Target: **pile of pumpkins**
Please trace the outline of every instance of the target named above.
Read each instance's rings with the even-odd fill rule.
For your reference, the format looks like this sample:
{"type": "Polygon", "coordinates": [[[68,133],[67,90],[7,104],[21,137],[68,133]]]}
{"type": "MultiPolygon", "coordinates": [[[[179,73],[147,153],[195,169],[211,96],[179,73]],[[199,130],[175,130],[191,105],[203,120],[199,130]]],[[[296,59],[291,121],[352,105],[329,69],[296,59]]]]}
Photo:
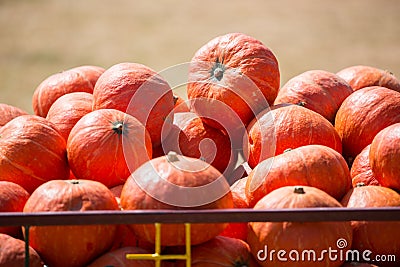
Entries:
{"type": "MultiPolygon", "coordinates": [[[[35,90],[32,99],[34,115],[7,104],[0,104],[0,212],[26,212],[110,210],[187,209],[253,209],[258,210],[354,207],[400,207],[400,81],[391,73],[372,66],[355,65],[334,73],[322,70],[309,70],[294,77],[281,87],[278,61],[273,52],[260,41],[242,33],[231,33],[214,38],[199,49],[188,65],[186,96],[177,96],[163,76],[143,64],[126,62],[117,64],[106,69],[98,66],[79,66],[48,76],[35,90]]],[[[192,224],[191,235],[192,253],[191,266],[398,266],[400,259],[400,222],[289,222],[283,222],[220,223],[211,225],[203,222],[192,224]],[[370,263],[363,259],[333,258],[323,254],[329,247],[345,253],[350,250],[369,251],[370,263]],[[303,259],[289,251],[300,252],[313,250],[319,259],[303,259]],[[267,253],[266,248],[281,253],[267,253]]],[[[71,267],[92,266],[155,266],[152,260],[126,260],[126,253],[154,253],[155,228],[152,223],[126,225],[32,226],[29,231],[30,266],[71,267]]],[[[20,227],[0,227],[0,266],[22,266],[24,259],[24,230],[20,227]]],[[[164,254],[184,253],[185,233],[184,224],[163,224],[161,228],[161,246],[164,254]]],[[[161,266],[186,266],[183,260],[164,260],[161,266]]]]}

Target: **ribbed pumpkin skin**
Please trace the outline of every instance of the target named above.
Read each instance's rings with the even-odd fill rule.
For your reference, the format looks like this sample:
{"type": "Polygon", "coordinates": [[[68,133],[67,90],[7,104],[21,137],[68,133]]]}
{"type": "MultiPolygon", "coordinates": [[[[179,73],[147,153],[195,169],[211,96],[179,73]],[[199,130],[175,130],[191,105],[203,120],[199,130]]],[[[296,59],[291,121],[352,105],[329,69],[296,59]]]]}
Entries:
{"type": "Polygon", "coordinates": [[[151,260],[130,260],[126,258],[126,254],[150,254],[154,252],[140,248],[136,247],[124,247],[117,250],[105,253],[90,264],[86,267],[103,267],[107,266],[130,267],[155,267],[155,262],[151,260]]]}
{"type": "MultiPolygon", "coordinates": [[[[30,232],[29,245],[39,253],[46,264],[50,266],[67,267],[77,267],[84,266],[94,259],[107,251],[111,246],[115,237],[116,229],[116,225],[81,225],[77,226],[34,226],[30,227],[30,232]]],[[[33,193],[26,203],[23,211],[28,213],[35,212],[39,212],[78,211],[84,212],[91,210],[120,210],[114,196],[110,190],[99,182],[86,180],[54,180],[46,183],[41,186],[33,193]]]]}
{"type": "Polygon", "coordinates": [[[336,151],[328,147],[320,145],[306,145],[286,152],[273,158],[268,159],[261,162],[251,171],[248,177],[245,192],[251,208],[264,196],[276,189],[285,186],[303,185],[316,187],[324,191],[339,201],[347,192],[351,187],[351,182],[349,170],[345,159],[336,151]]]}
{"type": "Polygon", "coordinates": [[[64,95],[57,99],[50,108],[46,118],[48,120],[54,124],[67,142],[70,131],[80,118],[92,111],[93,99],[93,95],[89,93],[81,92],[76,92],[64,95]]]}
{"type": "Polygon", "coordinates": [[[334,123],[336,113],[344,99],[348,97],[353,91],[349,84],[340,77],[333,73],[322,70],[309,70],[294,77],[281,87],[275,100],[274,105],[286,103],[299,104],[322,115],[324,117],[331,122],[334,123]]]}
{"type": "MultiPolygon", "coordinates": [[[[6,234],[0,233],[0,267],[18,267],[25,266],[25,242],[19,239],[14,238],[6,234]]],[[[42,261],[40,257],[36,251],[29,246],[29,267],[42,267],[43,265],[42,261]]]]}
{"type": "MultiPolygon", "coordinates": [[[[320,257],[323,250],[327,250],[328,248],[337,249],[337,240],[341,238],[346,240],[349,245],[352,241],[352,230],[350,222],[251,222],[247,241],[250,246],[253,256],[257,259],[257,255],[260,250],[264,251],[266,245],[268,249],[267,254],[263,253],[259,256],[266,256],[266,260],[258,260],[261,266],[287,267],[292,266],[307,267],[311,266],[322,267],[340,266],[344,262],[339,259],[332,262],[326,254],[323,260],[307,261],[306,257],[304,261],[299,260],[295,261],[291,260],[288,255],[291,250],[296,250],[300,252],[312,249],[316,254],[316,258],[320,257]],[[286,251],[285,257],[288,261],[282,261],[278,259],[276,253],[271,259],[270,254],[271,250],[277,251],[282,250],[286,251]]],[[[275,190],[261,199],[254,207],[255,210],[267,210],[299,208],[336,207],[342,207],[340,203],[323,191],[313,187],[303,186],[287,186],[275,190]],[[298,193],[300,190],[305,193],[298,193]]],[[[349,246],[343,249],[344,254],[349,246]]]]}
{"type": "Polygon", "coordinates": [[[400,122],[400,93],[393,90],[377,86],[363,88],[350,95],[342,104],[337,113],[335,121],[335,127],[342,141],[343,147],[343,156],[352,158],[356,157],[366,146],[370,144],[377,133],[388,126],[395,123],[400,122]]]}
{"type": "Polygon", "coordinates": [[[317,144],[324,145],[332,148],[341,153],[342,149],[342,145],[338,134],[335,129],[329,121],[319,114],[306,108],[296,105],[281,104],[273,107],[262,112],[251,122],[247,128],[248,136],[244,140],[244,150],[248,159],[249,166],[253,168],[261,161],[273,156],[281,154],[287,149],[293,149],[304,145],[317,144]]]}
{"type": "Polygon", "coordinates": [[[93,180],[101,182],[110,188],[117,185],[124,183],[130,174],[139,166],[151,158],[152,146],[150,137],[144,126],[135,118],[123,112],[113,109],[102,109],[90,112],[81,118],[72,129],[69,136],[67,144],[68,161],[72,171],[76,178],[81,179],[93,180]]]}
{"type": "Polygon", "coordinates": [[[51,106],[60,96],[74,92],[83,92],[92,93],[98,78],[100,77],[105,70],[101,67],[95,66],[88,66],[80,66],[63,71],[52,75],[43,80],[36,89],[33,95],[32,100],[33,109],[35,114],[42,117],[46,117],[51,106]]]}
{"type": "Polygon", "coordinates": [[[0,103],[0,128],[15,117],[28,114],[27,112],[17,107],[6,104],[0,103]]]}
{"type": "Polygon", "coordinates": [[[389,187],[396,190],[400,190],[400,123],[396,123],[384,129],[376,135],[372,142],[369,154],[371,168],[378,181],[382,186],[389,187]]]}
{"type": "MultiPolygon", "coordinates": [[[[373,252],[369,257],[374,260],[376,255],[395,255],[397,263],[393,262],[379,262],[379,266],[398,266],[398,260],[400,257],[400,222],[398,221],[381,222],[373,221],[352,221],[353,235],[353,240],[352,249],[356,249],[359,251],[369,250],[373,252]]],[[[390,207],[400,207],[400,195],[392,189],[380,186],[371,186],[358,186],[349,191],[342,200],[341,203],[348,208],[367,208],[390,207]]]]}
{"type": "MultiPolygon", "coordinates": [[[[191,253],[191,267],[196,267],[258,267],[259,266],[251,254],[249,246],[245,241],[239,239],[220,236],[218,236],[206,242],[193,247],[191,253]]],[[[185,261],[178,261],[176,267],[185,267],[185,261]]]]}
{"type": "Polygon", "coordinates": [[[41,117],[34,115],[23,115],[15,118],[0,129],[0,180],[9,181],[19,184],[26,190],[31,193],[40,185],[47,181],[57,179],[67,179],[69,176],[69,170],[66,153],[66,144],[64,139],[53,124],[41,117]]]}
{"type": "Polygon", "coordinates": [[[169,132],[168,131],[173,119],[173,113],[171,113],[174,107],[173,93],[168,83],[159,75],[153,70],[141,64],[125,62],[117,64],[107,69],[97,82],[93,92],[94,99],[93,110],[104,109],[116,109],[129,114],[137,118],[147,129],[155,146],[161,143],[161,131],[169,132]]]}
{"type": "Polygon", "coordinates": [[[400,80],[387,70],[384,70],[370,66],[361,65],[357,65],[348,67],[337,72],[337,75],[341,77],[348,82],[353,89],[355,91],[365,87],[375,86],[379,86],[384,87],[395,90],[400,92],[400,80]]]}
{"type": "Polygon", "coordinates": [[[232,134],[243,125],[247,125],[254,117],[258,113],[274,102],[280,85],[280,75],[278,62],[272,51],[258,40],[254,38],[241,33],[228,33],[211,40],[198,50],[192,58],[189,71],[189,82],[187,88],[188,97],[192,110],[199,114],[210,125],[217,128],[226,130],[232,134]]]}
{"type": "MultiPolygon", "coordinates": [[[[201,160],[178,155],[169,151],[168,155],[153,159],[143,164],[129,177],[124,186],[121,195],[121,209],[128,210],[153,209],[153,210],[166,209],[216,209],[233,208],[233,203],[232,196],[228,183],[218,170],[201,160]]],[[[211,239],[223,231],[226,226],[225,223],[211,225],[204,223],[200,223],[191,225],[191,244],[195,245],[211,239]]],[[[179,246],[185,244],[185,229],[183,224],[163,224],[161,228],[161,244],[167,246],[179,246]]],[[[155,228],[153,224],[135,224],[131,225],[138,237],[149,242],[155,243],[155,228]]]]}
{"type": "Polygon", "coordinates": [[[350,173],[352,180],[352,186],[355,187],[358,183],[362,183],[366,185],[380,185],[372,171],[370,164],[369,154],[371,145],[369,145],[363,149],[355,158],[352,164],[351,168],[350,173]]]}

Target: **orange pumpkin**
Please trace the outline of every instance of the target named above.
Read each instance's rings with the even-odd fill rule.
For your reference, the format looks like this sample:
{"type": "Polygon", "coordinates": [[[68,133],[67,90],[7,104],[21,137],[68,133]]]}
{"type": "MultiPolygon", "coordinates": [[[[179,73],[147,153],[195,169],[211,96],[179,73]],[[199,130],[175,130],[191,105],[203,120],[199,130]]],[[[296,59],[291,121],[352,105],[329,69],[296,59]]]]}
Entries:
{"type": "Polygon", "coordinates": [[[244,151],[249,164],[252,169],[260,162],[270,157],[281,154],[287,149],[293,149],[304,145],[317,144],[328,146],[341,153],[342,149],[342,145],[338,134],[332,124],[318,113],[303,107],[296,105],[281,104],[265,110],[259,114],[247,127],[248,134],[244,141],[244,151]]]}
{"type": "MultiPolygon", "coordinates": [[[[219,171],[204,161],[197,159],[179,155],[174,152],[169,152],[166,156],[158,157],[147,162],[142,165],[129,177],[124,186],[121,195],[121,206],[123,210],[160,209],[176,209],[181,210],[188,209],[216,209],[233,208],[233,203],[232,196],[229,185],[219,171]]],[[[177,246],[185,244],[185,230],[183,224],[163,224],[161,227],[161,245],[166,246],[177,246]]],[[[192,224],[191,231],[191,244],[198,244],[211,239],[223,231],[227,224],[215,224],[211,227],[205,223],[192,224]]],[[[135,224],[130,226],[140,238],[149,242],[155,243],[155,228],[153,224],[135,224]]]]}
{"type": "Polygon", "coordinates": [[[341,70],[336,74],[341,77],[348,82],[354,91],[358,90],[362,88],[373,86],[379,86],[384,87],[395,90],[400,92],[400,81],[394,75],[394,74],[386,70],[383,70],[375,67],[362,65],[354,65],[341,70]]]}
{"type": "Polygon", "coordinates": [[[249,174],[245,190],[250,207],[252,207],[262,198],[269,193],[278,188],[285,186],[305,185],[319,188],[331,196],[340,201],[351,187],[350,173],[346,162],[340,153],[328,147],[320,145],[307,145],[285,152],[282,154],[265,160],[259,163],[249,174]]]}
{"type": "Polygon", "coordinates": [[[46,117],[46,119],[53,123],[59,131],[66,141],[67,140],[70,132],[73,127],[81,117],[92,111],[93,95],[88,93],[82,92],[77,92],[64,95],[57,99],[50,108],[46,117]]]}
{"type": "Polygon", "coordinates": [[[379,183],[383,186],[389,187],[396,190],[400,190],[400,176],[399,178],[400,168],[400,123],[396,123],[384,129],[377,134],[373,140],[370,149],[369,155],[371,167],[373,173],[379,183]]]}
{"type": "Polygon", "coordinates": [[[151,158],[151,142],[150,137],[145,128],[137,119],[127,114],[117,110],[111,109],[101,109],[88,113],[79,120],[72,129],[68,138],[67,147],[68,161],[72,171],[78,179],[82,179],[95,180],[101,182],[110,188],[119,184],[123,184],[130,174],[139,166],[151,158]]]}
{"type": "Polygon", "coordinates": [[[53,124],[41,117],[34,115],[23,115],[15,118],[0,129],[0,180],[13,182],[18,184],[31,193],[40,185],[47,181],[57,179],[68,179],[69,175],[69,170],[66,153],[66,144],[64,139],[53,124]]]}
{"type": "Polygon", "coordinates": [[[80,66],[63,71],[52,75],[42,81],[33,94],[32,103],[35,114],[42,117],[46,117],[51,106],[57,99],[63,95],[74,92],[83,92],[92,93],[97,80],[105,70],[103,68],[96,66],[88,66],[80,66]]]}
{"type": "MultiPolygon", "coordinates": [[[[369,249],[372,253],[367,255],[371,260],[375,259],[377,255],[394,255],[397,261],[400,257],[400,222],[396,221],[383,222],[369,221],[352,221],[353,237],[352,249],[362,252],[369,249]]],[[[350,190],[341,201],[343,205],[349,208],[366,208],[389,207],[400,207],[400,195],[393,190],[385,187],[359,184],[358,186],[350,190]]],[[[398,263],[392,261],[379,262],[379,266],[398,266],[398,263]]]]}
{"type": "Polygon", "coordinates": [[[174,111],[175,113],[184,112],[190,112],[189,108],[186,102],[183,98],[178,95],[173,94],[174,102],[174,111]]]}
{"type": "MultiPolygon", "coordinates": [[[[46,264],[50,266],[64,267],[84,266],[110,249],[116,234],[116,225],[81,225],[77,226],[34,226],[30,227],[29,245],[39,253],[46,264]]],[[[120,210],[114,196],[110,190],[99,182],[87,180],[53,180],[42,185],[34,191],[26,203],[23,211],[28,213],[35,212],[39,212],[78,211],[84,212],[91,210],[120,210]]]]}
{"type": "Polygon", "coordinates": [[[296,76],[289,80],[284,86],[280,88],[277,96],[275,100],[274,105],[286,103],[298,104],[303,106],[320,114],[332,123],[335,121],[335,115],[341,104],[353,91],[349,84],[340,77],[333,73],[321,70],[310,70],[296,76]]]}
{"type": "Polygon", "coordinates": [[[354,159],[366,146],[370,144],[377,133],[388,126],[395,123],[400,122],[400,93],[383,87],[375,86],[368,87],[358,90],[345,99],[337,113],[335,121],[335,127],[342,141],[343,147],[343,155],[347,158],[349,157],[354,159]]]}
{"type": "Polygon", "coordinates": [[[109,266],[128,267],[138,267],[136,266],[145,267],[154,267],[156,263],[152,260],[130,260],[126,258],[126,254],[151,254],[151,251],[136,247],[124,247],[122,248],[105,253],[90,264],[86,267],[105,267],[109,266]]]}
{"type": "MultiPolygon", "coordinates": [[[[0,233],[0,267],[18,267],[25,266],[25,242],[19,239],[17,239],[2,233],[0,233]]],[[[39,255],[33,248],[29,247],[29,267],[42,267],[43,263],[39,255]]]]}
{"type": "Polygon", "coordinates": [[[280,84],[280,75],[278,62],[273,52],[260,41],[242,33],[228,33],[211,40],[198,50],[193,57],[190,64],[187,92],[191,109],[201,116],[207,124],[226,131],[232,136],[243,131],[245,126],[262,110],[272,104],[276,97],[280,84]]]}
{"type": "Polygon", "coordinates": [[[116,109],[129,114],[137,118],[145,126],[149,133],[153,144],[157,145],[161,143],[161,131],[167,133],[172,122],[173,118],[174,99],[172,91],[168,83],[159,75],[154,71],[146,66],[136,63],[119,63],[107,69],[97,82],[93,92],[94,99],[93,110],[104,109],[116,109]]]}
{"type": "Polygon", "coordinates": [[[27,115],[28,113],[21,109],[7,104],[0,103],[0,128],[8,122],[14,118],[23,115],[27,115]]]}
{"type": "MultiPolygon", "coordinates": [[[[327,254],[320,258],[329,248],[338,249],[337,244],[338,240],[346,240],[347,244],[351,244],[352,240],[352,230],[350,222],[251,222],[247,240],[253,255],[258,261],[261,266],[285,267],[289,266],[304,267],[302,266],[325,267],[341,266],[344,260],[339,259],[331,261],[327,254]],[[315,254],[310,254],[302,259],[301,256],[303,251],[312,249],[315,254]],[[278,258],[277,254],[271,253],[272,250],[276,252],[281,250],[286,252],[279,254],[282,259],[278,258]],[[298,255],[289,253],[293,250],[297,251],[298,255]]],[[[255,210],[292,209],[300,208],[335,207],[335,208],[342,207],[340,203],[323,191],[314,187],[302,186],[286,186],[273,191],[261,199],[254,207],[255,210]]],[[[345,255],[350,246],[340,248],[345,255]]]]}
{"type": "Polygon", "coordinates": [[[363,183],[366,185],[380,185],[372,171],[370,164],[369,154],[370,150],[370,145],[369,145],[363,149],[355,158],[352,164],[350,172],[350,175],[352,179],[352,186],[354,187],[359,183],[363,183]]]}
{"type": "MultiPolygon", "coordinates": [[[[5,181],[0,181],[0,212],[22,212],[24,206],[30,195],[26,190],[19,185],[11,182],[5,181]]],[[[12,226],[8,227],[0,227],[0,233],[7,234],[14,237],[21,237],[21,227],[15,226],[15,227],[12,226]]]]}

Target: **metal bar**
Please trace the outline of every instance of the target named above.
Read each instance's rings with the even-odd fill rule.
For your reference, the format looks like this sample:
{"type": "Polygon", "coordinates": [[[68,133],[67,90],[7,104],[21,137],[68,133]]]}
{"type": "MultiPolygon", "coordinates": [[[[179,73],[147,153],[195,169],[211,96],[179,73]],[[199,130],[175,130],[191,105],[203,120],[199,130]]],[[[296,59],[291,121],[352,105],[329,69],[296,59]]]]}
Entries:
{"type": "Polygon", "coordinates": [[[154,259],[156,260],[155,265],[155,267],[161,267],[161,261],[160,257],[161,253],[161,224],[159,223],[155,223],[155,228],[156,232],[155,239],[155,254],[158,256],[154,259]]]}
{"type": "Polygon", "coordinates": [[[29,247],[30,249],[29,242],[29,235],[30,227],[31,226],[27,225],[22,226],[25,228],[24,235],[25,233],[25,258],[24,265],[25,267],[29,267],[30,263],[29,255],[29,247]]]}
{"type": "Polygon", "coordinates": [[[146,210],[124,211],[92,211],[78,212],[80,211],[24,213],[20,212],[14,213],[0,213],[0,226],[14,226],[29,225],[33,226],[54,225],[80,225],[103,224],[134,224],[153,223],[157,222],[162,223],[207,223],[230,222],[259,222],[263,221],[278,222],[286,221],[299,222],[336,221],[349,221],[353,220],[366,221],[400,221],[400,207],[394,207],[392,208],[318,208],[294,209],[268,210],[238,209],[202,210],[146,210]]]}
{"type": "Polygon", "coordinates": [[[189,223],[185,223],[185,242],[186,250],[185,255],[186,263],[186,267],[190,267],[191,265],[191,224],[189,223]]]}

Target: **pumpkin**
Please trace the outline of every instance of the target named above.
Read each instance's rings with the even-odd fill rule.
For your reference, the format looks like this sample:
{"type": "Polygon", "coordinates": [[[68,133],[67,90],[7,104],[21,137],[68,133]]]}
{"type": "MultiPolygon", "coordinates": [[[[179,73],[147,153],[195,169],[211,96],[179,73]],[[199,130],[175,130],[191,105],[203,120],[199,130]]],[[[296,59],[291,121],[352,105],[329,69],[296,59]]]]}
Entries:
{"type": "Polygon", "coordinates": [[[285,152],[282,154],[265,160],[259,163],[250,173],[247,180],[245,192],[251,208],[264,196],[276,189],[285,186],[304,185],[316,187],[324,191],[339,201],[347,192],[351,187],[351,182],[350,173],[346,162],[340,153],[328,147],[320,145],[307,145],[285,152]]]}
{"type": "Polygon", "coordinates": [[[104,109],[116,109],[129,114],[137,118],[145,126],[150,135],[153,145],[157,145],[161,143],[161,132],[169,133],[168,131],[173,119],[174,100],[172,91],[168,83],[159,75],[154,71],[146,66],[136,63],[119,63],[107,69],[97,82],[93,92],[94,99],[93,110],[104,109]]]}
{"type": "Polygon", "coordinates": [[[143,163],[151,158],[151,139],[144,126],[135,118],[123,112],[113,109],[102,109],[90,112],[81,118],[72,129],[68,138],[67,147],[68,160],[70,167],[76,178],[81,179],[95,180],[101,182],[110,188],[123,183],[134,170],[143,163]]]}
{"type": "Polygon", "coordinates": [[[6,124],[8,122],[14,118],[23,115],[27,115],[28,113],[21,109],[20,108],[9,105],[8,104],[0,103],[0,128],[6,124]]]}
{"type": "Polygon", "coordinates": [[[378,133],[372,141],[369,156],[372,171],[376,178],[379,183],[383,186],[392,188],[396,190],[400,190],[400,176],[399,178],[400,168],[400,123],[396,123],[384,129],[378,133]]]}
{"type": "MultiPolygon", "coordinates": [[[[159,157],[146,162],[133,172],[124,185],[121,195],[121,206],[123,210],[162,209],[176,209],[180,210],[189,209],[218,209],[233,208],[233,203],[232,196],[229,185],[219,171],[204,161],[197,159],[179,155],[171,150],[166,156],[159,157]]],[[[226,226],[226,223],[215,224],[211,227],[206,223],[200,223],[191,225],[191,244],[198,244],[211,239],[223,231],[226,226]]],[[[185,244],[185,229],[183,224],[163,224],[161,227],[161,245],[166,246],[179,246],[185,244]]],[[[139,238],[154,243],[155,241],[155,228],[153,224],[135,224],[131,226],[139,238]]]]}
{"type": "MultiPolygon", "coordinates": [[[[0,181],[0,212],[22,212],[24,206],[30,195],[26,190],[19,185],[12,182],[6,181],[0,181]]],[[[21,237],[21,228],[17,226],[12,226],[6,227],[0,227],[0,232],[14,237],[21,237]]]]}
{"type": "Polygon", "coordinates": [[[249,125],[247,129],[248,134],[244,140],[244,151],[250,167],[253,168],[260,162],[270,157],[281,154],[287,149],[293,149],[302,146],[313,144],[318,144],[330,147],[341,153],[342,149],[341,141],[339,136],[332,124],[321,115],[309,109],[297,105],[289,104],[281,104],[265,110],[259,114],[249,125]]]}
{"type": "Polygon", "coordinates": [[[363,183],[366,185],[380,185],[372,171],[370,164],[369,154],[370,150],[370,145],[368,145],[355,157],[351,167],[350,174],[350,175],[352,179],[352,186],[354,187],[359,183],[363,183]]]}
{"type": "Polygon", "coordinates": [[[173,94],[174,104],[174,113],[185,112],[190,112],[188,105],[184,99],[178,95],[173,94]]]}
{"type": "MultiPolygon", "coordinates": [[[[116,225],[66,225],[62,226],[34,226],[30,227],[29,245],[39,253],[46,264],[50,266],[65,267],[84,266],[110,249],[116,234],[116,225]]],[[[87,180],[52,180],[42,185],[35,190],[27,201],[23,211],[27,213],[40,212],[79,211],[83,212],[91,210],[120,210],[114,196],[108,188],[99,182],[87,180]]]]}
{"type": "MultiPolygon", "coordinates": [[[[352,249],[361,252],[369,249],[372,253],[367,256],[373,261],[377,255],[395,255],[397,261],[400,257],[400,222],[398,221],[379,222],[375,221],[352,221],[353,237],[352,249]]],[[[343,205],[349,208],[366,208],[389,207],[396,207],[400,206],[400,195],[393,190],[385,187],[359,184],[358,186],[350,190],[341,201],[343,205]]],[[[399,266],[395,263],[388,260],[379,262],[379,266],[399,266]]]]}
{"type": "Polygon", "coordinates": [[[46,117],[51,106],[60,96],[74,92],[83,92],[92,93],[97,80],[105,70],[101,67],[97,66],[89,66],[85,65],[69,69],[52,75],[43,80],[35,90],[32,99],[32,105],[35,114],[42,117],[46,117]]]}
{"type": "Polygon", "coordinates": [[[129,267],[135,267],[139,266],[144,267],[154,267],[156,263],[152,260],[130,260],[126,258],[126,254],[151,254],[151,252],[141,248],[135,247],[125,247],[105,253],[90,264],[86,267],[104,267],[108,266],[129,267]]]}
{"type": "MultiPolygon", "coordinates": [[[[204,243],[192,247],[191,254],[191,267],[196,267],[258,267],[259,266],[251,254],[249,246],[245,241],[239,239],[221,236],[218,236],[204,243]]],[[[178,261],[176,267],[182,267],[186,266],[184,261],[178,261]]]]}
{"type": "MultiPolygon", "coordinates": [[[[261,266],[272,266],[276,267],[287,266],[294,266],[298,267],[307,266],[325,266],[323,267],[339,266],[343,263],[344,259],[331,260],[324,252],[331,248],[342,251],[345,255],[350,246],[342,246],[342,241],[338,247],[338,240],[344,241],[348,244],[352,244],[352,230],[350,222],[251,222],[247,240],[253,255],[258,261],[261,266]],[[302,253],[306,250],[313,250],[302,259],[302,253]],[[278,255],[271,251],[277,252],[281,250],[285,252],[279,254],[282,259],[278,258],[278,255]],[[299,253],[291,253],[292,250],[299,253]]],[[[287,186],[276,189],[262,198],[254,207],[255,210],[265,210],[307,208],[314,208],[321,207],[325,208],[336,207],[334,208],[342,207],[340,203],[322,190],[313,187],[305,186],[287,186]]]]}
{"type": "MultiPolygon", "coordinates": [[[[18,267],[25,266],[25,242],[19,239],[14,238],[6,234],[0,233],[0,267],[18,267]]],[[[29,267],[42,267],[43,265],[42,261],[39,255],[33,248],[29,247],[28,249],[29,253],[29,267]]]]}
{"type": "MultiPolygon", "coordinates": [[[[233,204],[234,208],[249,208],[249,204],[247,198],[245,194],[245,188],[247,177],[238,180],[230,186],[231,190],[233,199],[233,204]]],[[[235,238],[240,239],[246,241],[247,237],[248,225],[247,223],[242,223],[229,223],[220,235],[223,236],[235,238]]]]}
{"type": "Polygon", "coordinates": [[[366,146],[370,144],[377,133],[388,126],[395,123],[400,122],[400,93],[383,87],[374,86],[361,89],[355,92],[345,99],[337,113],[335,121],[335,127],[342,141],[343,147],[343,156],[348,157],[355,158],[366,146]]]}
{"type": "Polygon", "coordinates": [[[165,152],[171,151],[175,151],[182,155],[194,158],[199,158],[212,165],[223,174],[227,174],[231,172],[236,162],[235,156],[231,146],[230,138],[220,130],[212,127],[204,123],[202,119],[194,113],[190,112],[181,112],[174,115],[173,126],[167,137],[163,141],[162,146],[165,152]]]}
{"type": "Polygon", "coordinates": [[[336,73],[341,77],[348,82],[354,91],[358,90],[365,87],[376,86],[380,86],[395,90],[396,91],[400,91],[400,81],[394,75],[394,74],[386,70],[383,70],[375,67],[363,65],[355,65],[343,69],[336,73]]]}
{"type": "Polygon", "coordinates": [[[208,42],[196,52],[190,63],[187,90],[188,97],[191,109],[202,117],[208,125],[227,131],[232,136],[238,133],[242,133],[246,125],[262,110],[272,104],[276,97],[280,84],[280,73],[277,59],[271,50],[258,40],[242,33],[228,33],[228,34],[216,37],[208,42]]]}
{"type": "Polygon", "coordinates": [[[349,84],[340,77],[333,73],[322,70],[309,70],[292,78],[278,90],[278,94],[275,100],[274,105],[286,103],[298,104],[303,106],[320,114],[332,123],[334,123],[336,113],[344,99],[348,97],[353,91],[349,84]]]}
{"type": "Polygon", "coordinates": [[[0,180],[13,182],[21,186],[30,193],[31,193],[40,185],[47,181],[57,179],[67,179],[69,176],[69,170],[66,153],[66,144],[64,139],[53,124],[41,117],[34,115],[23,115],[15,118],[0,129],[0,180]]]}
{"type": "Polygon", "coordinates": [[[69,133],[78,120],[82,117],[88,113],[92,111],[93,94],[82,92],[76,92],[64,95],[57,99],[50,108],[47,114],[46,119],[54,124],[66,141],[68,139],[69,133]]]}

